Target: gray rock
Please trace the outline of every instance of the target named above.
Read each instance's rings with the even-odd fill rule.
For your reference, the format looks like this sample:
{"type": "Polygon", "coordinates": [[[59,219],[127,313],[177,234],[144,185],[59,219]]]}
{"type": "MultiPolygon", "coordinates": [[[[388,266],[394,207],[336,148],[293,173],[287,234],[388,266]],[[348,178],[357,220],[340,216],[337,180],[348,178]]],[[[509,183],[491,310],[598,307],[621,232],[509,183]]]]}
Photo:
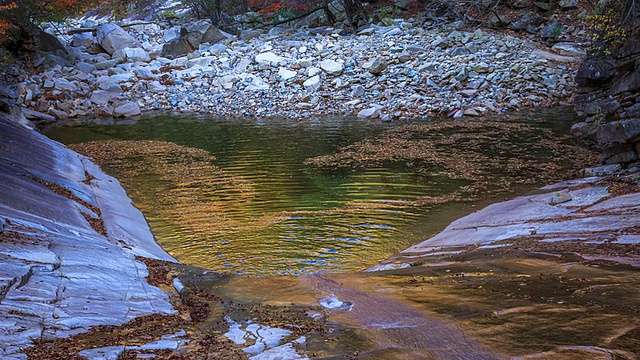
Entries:
{"type": "Polygon", "coordinates": [[[400,28],[396,27],[395,27],[390,30],[384,33],[384,36],[387,37],[401,35],[403,34],[403,32],[400,28]]]}
{"type": "Polygon", "coordinates": [[[6,243],[0,250],[0,271],[6,279],[19,279],[20,287],[9,286],[4,289],[1,310],[3,314],[47,314],[43,316],[4,316],[2,322],[2,346],[0,357],[4,359],[25,359],[24,350],[44,334],[49,338],[64,338],[86,331],[97,325],[120,325],[142,315],[175,313],[166,294],[145,281],[146,265],[134,259],[136,255],[152,258],[175,261],[156,244],[142,214],[134,207],[117,180],[105,174],[90,160],[47,138],[36,131],[28,130],[3,116],[0,120],[0,156],[3,160],[4,171],[0,172],[0,204],[3,219],[18,224],[38,224],[26,231],[19,227],[11,228],[27,238],[39,240],[12,244],[6,243]],[[67,197],[62,196],[28,177],[15,175],[26,172],[33,174],[65,188],[87,203],[100,208],[106,231],[106,236],[96,232],[82,215],[86,208],[67,197]],[[82,182],[88,172],[92,177],[91,182],[82,182]],[[59,292],[64,287],[64,296],[59,292]]]}
{"type": "Polygon", "coordinates": [[[136,76],[142,79],[149,80],[154,79],[157,77],[156,76],[149,67],[139,67],[134,69],[134,72],[136,76]]]}
{"type": "Polygon", "coordinates": [[[377,75],[379,75],[387,68],[388,64],[385,59],[381,58],[376,58],[371,61],[366,63],[365,62],[364,68],[372,74],[377,75]]]}
{"type": "Polygon", "coordinates": [[[633,118],[640,117],[640,103],[637,103],[627,108],[626,109],[624,115],[625,113],[625,117],[629,118],[633,118]]]}
{"type": "Polygon", "coordinates": [[[137,102],[130,101],[116,107],[114,110],[113,116],[116,117],[129,117],[136,116],[141,114],[141,110],[137,102]]]}
{"type": "Polygon", "coordinates": [[[99,62],[95,64],[96,69],[99,70],[106,70],[112,68],[118,64],[118,61],[116,60],[108,60],[100,62],[99,62]]]}
{"type": "Polygon", "coordinates": [[[509,27],[514,30],[523,30],[527,28],[527,26],[531,26],[536,27],[543,23],[544,19],[537,15],[529,12],[523,16],[518,20],[512,23],[509,27]]]}
{"type": "Polygon", "coordinates": [[[320,76],[316,75],[304,81],[303,85],[306,90],[306,91],[311,93],[315,92],[322,86],[322,82],[320,76]]]}
{"type": "Polygon", "coordinates": [[[248,41],[259,37],[262,33],[262,31],[253,29],[249,29],[247,30],[243,30],[240,34],[240,40],[244,41],[248,41]]]}
{"type": "MultiPolygon", "coordinates": [[[[400,253],[401,255],[423,253],[436,247],[454,244],[458,246],[476,244],[488,244],[532,235],[532,228],[536,230],[537,241],[551,240],[558,241],[565,239],[581,239],[584,232],[614,232],[621,228],[626,228],[638,223],[640,219],[623,215],[616,212],[628,205],[616,203],[614,199],[606,200],[610,195],[605,187],[592,185],[581,189],[573,189],[569,192],[573,199],[570,206],[552,206],[548,203],[550,194],[546,193],[522,197],[489,206],[477,212],[452,222],[444,231],[433,237],[400,253]],[[611,211],[602,211],[603,217],[595,217],[594,221],[585,222],[580,214],[581,208],[588,208],[595,205],[611,211]]],[[[632,201],[638,201],[640,194],[635,194],[632,201]]]]}
{"type": "Polygon", "coordinates": [[[635,148],[632,144],[628,143],[624,143],[615,145],[602,151],[599,157],[600,162],[606,164],[622,164],[632,162],[638,160],[638,154],[635,148]]]}
{"type": "Polygon", "coordinates": [[[97,68],[94,64],[90,64],[85,62],[77,62],[75,66],[78,70],[88,74],[91,74],[97,70],[97,68]]]}
{"type": "Polygon", "coordinates": [[[351,97],[358,98],[363,97],[366,91],[364,87],[360,85],[356,85],[352,87],[354,88],[353,89],[351,93],[351,97]]]}
{"type": "Polygon", "coordinates": [[[22,111],[23,115],[28,119],[37,123],[41,124],[55,122],[56,118],[54,116],[34,110],[27,108],[23,108],[22,111]]]}
{"type": "Polygon", "coordinates": [[[375,28],[371,27],[366,27],[368,28],[361,29],[357,34],[361,36],[370,36],[374,34],[375,34],[376,31],[375,28]]]}
{"type": "Polygon", "coordinates": [[[574,197],[568,192],[570,191],[560,191],[562,192],[557,192],[553,193],[549,202],[550,205],[555,205],[571,201],[574,197]]]}
{"type": "Polygon", "coordinates": [[[163,34],[162,40],[166,43],[175,40],[179,39],[179,38],[181,34],[181,29],[183,29],[179,26],[174,26],[170,28],[165,30],[163,34]]]}
{"type": "Polygon", "coordinates": [[[612,175],[621,170],[622,168],[620,164],[613,164],[609,165],[605,165],[596,167],[587,168],[583,169],[581,175],[585,177],[600,177],[612,175]]]}
{"type": "Polygon", "coordinates": [[[207,51],[216,56],[220,56],[228,50],[228,47],[222,44],[218,43],[219,44],[215,44],[208,48],[207,51]]]}
{"type": "Polygon", "coordinates": [[[85,50],[86,53],[94,55],[106,53],[106,51],[99,43],[95,42],[92,45],[85,50]]]}
{"type": "Polygon", "coordinates": [[[602,124],[596,130],[597,141],[601,144],[608,144],[632,142],[640,141],[640,119],[630,119],[626,120],[623,120],[602,124]]]}
{"type": "Polygon", "coordinates": [[[297,72],[295,71],[289,70],[283,67],[280,67],[278,71],[278,75],[282,80],[287,81],[292,79],[296,77],[297,76],[297,72]]]}
{"type": "Polygon", "coordinates": [[[65,79],[61,78],[58,78],[54,80],[54,84],[55,89],[60,90],[64,90],[74,92],[79,92],[79,90],[78,86],[74,83],[65,79]]]}
{"type": "Polygon", "coordinates": [[[147,86],[148,88],[152,93],[165,91],[167,88],[167,86],[163,85],[158,81],[156,80],[157,81],[152,81],[147,83],[147,86]]]}
{"type": "Polygon", "coordinates": [[[52,107],[48,110],[51,115],[60,120],[62,120],[67,119],[71,117],[70,114],[65,111],[57,109],[52,107]]]}
{"type": "Polygon", "coordinates": [[[261,78],[257,76],[253,75],[245,74],[247,75],[245,79],[246,81],[247,79],[249,83],[245,89],[245,91],[252,91],[269,90],[270,86],[270,85],[261,78]]]}
{"type": "Polygon", "coordinates": [[[47,78],[43,83],[42,88],[47,89],[53,89],[55,85],[55,82],[51,79],[47,78]]]}
{"type": "Polygon", "coordinates": [[[405,63],[410,61],[414,58],[413,57],[411,54],[411,53],[404,51],[406,52],[402,52],[398,57],[398,61],[402,63],[405,63]]]}
{"type": "Polygon", "coordinates": [[[115,53],[118,50],[126,48],[142,48],[141,43],[123,29],[114,23],[109,22],[98,26],[96,30],[96,37],[99,44],[111,55],[115,53]]]}
{"type": "Polygon", "coordinates": [[[451,49],[449,53],[452,56],[456,56],[467,55],[471,52],[467,49],[462,47],[455,47],[451,49]]]}
{"type": "Polygon", "coordinates": [[[467,89],[468,90],[464,90],[460,91],[460,93],[463,97],[467,98],[471,98],[475,97],[478,92],[477,90],[467,89]]]}
{"type": "Polygon", "coordinates": [[[311,67],[316,60],[313,58],[301,58],[303,59],[299,59],[296,61],[296,65],[301,67],[302,68],[306,68],[311,67]]]}
{"type": "Polygon", "coordinates": [[[358,112],[357,117],[360,118],[379,118],[381,114],[380,109],[377,107],[371,107],[362,110],[358,112]]]}
{"type": "Polygon", "coordinates": [[[582,49],[574,44],[570,43],[565,43],[561,42],[553,45],[551,49],[556,53],[565,56],[582,57],[586,56],[586,51],[582,49]]]}
{"type": "Polygon", "coordinates": [[[46,69],[53,68],[57,66],[64,67],[72,65],[68,60],[60,56],[51,53],[47,53],[34,62],[34,66],[38,68],[42,68],[46,69]]]}
{"type": "Polygon", "coordinates": [[[469,73],[466,67],[464,67],[456,74],[455,78],[457,81],[462,82],[468,79],[469,75],[469,73]]]}
{"type": "Polygon", "coordinates": [[[80,355],[93,360],[118,360],[125,350],[125,345],[113,346],[83,350],[79,352],[79,356],[80,355]]]}
{"type": "Polygon", "coordinates": [[[148,62],[151,60],[149,55],[144,49],[140,48],[124,48],[116,51],[113,55],[114,58],[123,58],[127,61],[132,62],[148,62]]]}
{"type": "Polygon", "coordinates": [[[181,36],[181,39],[186,39],[193,49],[198,49],[199,45],[204,43],[213,44],[225,39],[226,37],[221,31],[206,21],[202,20],[186,25],[183,29],[187,32],[181,36]]]}
{"type": "Polygon", "coordinates": [[[0,98],[4,98],[14,100],[18,99],[19,95],[18,91],[14,87],[1,82],[0,83],[0,98]]]}
{"type": "Polygon", "coordinates": [[[171,59],[179,57],[193,52],[196,48],[191,45],[189,41],[185,38],[179,38],[170,41],[163,45],[161,53],[164,57],[171,59]]]}
{"type": "Polygon", "coordinates": [[[235,82],[239,81],[239,78],[233,75],[226,75],[224,76],[216,77],[213,81],[213,85],[221,86],[225,89],[232,89],[235,82]]]}
{"type": "Polygon", "coordinates": [[[88,48],[93,45],[95,40],[94,36],[90,33],[77,33],[79,34],[74,34],[72,38],[72,46],[77,47],[84,46],[82,47],[88,48]]]}
{"type": "Polygon", "coordinates": [[[561,35],[562,35],[562,26],[557,20],[553,20],[553,21],[543,27],[540,31],[539,36],[544,39],[548,39],[557,38],[561,35]]]}
{"type": "Polygon", "coordinates": [[[320,66],[322,70],[323,70],[328,74],[334,76],[336,76],[341,75],[344,69],[344,65],[342,63],[329,59],[327,59],[320,62],[320,66]]]}
{"type": "Polygon", "coordinates": [[[287,30],[285,28],[278,26],[273,26],[275,27],[271,27],[267,33],[268,36],[273,38],[274,37],[279,37],[285,34],[286,34],[287,30]]]}
{"type": "Polygon", "coordinates": [[[481,116],[481,113],[474,109],[466,109],[465,111],[464,109],[463,115],[477,117],[477,116],[481,116]]]}
{"type": "Polygon", "coordinates": [[[491,70],[490,65],[485,62],[481,62],[473,66],[472,70],[478,73],[487,73],[491,72],[491,70]]]}
{"type": "Polygon", "coordinates": [[[60,41],[57,37],[44,31],[39,31],[38,35],[39,37],[39,42],[37,42],[38,50],[43,52],[54,53],[60,56],[65,56],[68,52],[64,45],[60,41]]]}
{"type": "Polygon", "coordinates": [[[97,105],[103,105],[108,103],[116,99],[120,96],[120,94],[116,92],[101,90],[98,90],[94,91],[89,99],[91,102],[97,105]]]}
{"type": "Polygon", "coordinates": [[[266,52],[256,55],[255,60],[257,63],[262,65],[277,66],[283,61],[285,60],[285,58],[275,54],[276,53],[270,52],[266,52]]]}

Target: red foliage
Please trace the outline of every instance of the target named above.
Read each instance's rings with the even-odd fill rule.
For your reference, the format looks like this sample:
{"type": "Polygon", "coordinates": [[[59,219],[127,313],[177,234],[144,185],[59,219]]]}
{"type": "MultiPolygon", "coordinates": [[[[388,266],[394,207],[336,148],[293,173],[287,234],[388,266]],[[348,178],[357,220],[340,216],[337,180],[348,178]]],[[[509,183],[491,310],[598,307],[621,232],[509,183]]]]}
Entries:
{"type": "Polygon", "coordinates": [[[5,43],[10,40],[13,32],[40,20],[59,20],[70,14],[78,12],[92,0],[0,0],[0,44],[5,43]]]}
{"type": "Polygon", "coordinates": [[[277,12],[283,8],[283,4],[279,2],[274,2],[259,10],[258,11],[259,14],[267,14],[277,12]]]}
{"type": "Polygon", "coordinates": [[[267,0],[249,0],[248,3],[248,7],[254,11],[259,10],[265,7],[267,2],[267,0]]]}
{"type": "Polygon", "coordinates": [[[310,1],[298,0],[249,0],[248,5],[250,9],[259,13],[263,15],[269,14],[277,12],[281,10],[286,10],[292,13],[296,14],[300,14],[308,11],[311,7],[310,1]]]}
{"type": "Polygon", "coordinates": [[[311,8],[309,3],[308,2],[296,3],[295,2],[290,4],[290,8],[293,13],[295,13],[299,14],[304,13],[310,10],[311,8]]]}
{"type": "Polygon", "coordinates": [[[9,32],[13,30],[18,28],[13,24],[3,19],[0,19],[0,43],[3,43],[9,40],[10,40],[9,32]]]}

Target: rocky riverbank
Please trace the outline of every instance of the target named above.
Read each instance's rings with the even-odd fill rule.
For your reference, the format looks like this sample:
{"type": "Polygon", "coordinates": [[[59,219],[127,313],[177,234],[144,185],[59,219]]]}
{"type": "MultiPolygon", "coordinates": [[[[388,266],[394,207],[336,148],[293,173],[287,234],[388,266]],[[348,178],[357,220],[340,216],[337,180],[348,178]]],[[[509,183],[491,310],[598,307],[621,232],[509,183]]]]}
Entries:
{"type": "Polygon", "coordinates": [[[479,116],[528,107],[551,106],[567,102],[574,92],[574,72],[583,54],[579,47],[561,42],[551,48],[502,33],[491,33],[480,29],[447,27],[428,30],[414,19],[396,19],[387,26],[373,24],[352,35],[335,28],[275,27],[268,31],[245,30],[238,37],[223,33],[205,21],[174,25],[169,22],[130,24],[99,23],[93,20],[69,24],[83,28],[61,40],[66,45],[55,54],[48,54],[35,63],[35,73],[17,86],[19,103],[30,110],[25,115],[35,121],[102,116],[127,117],[146,112],[181,112],[233,117],[245,116],[299,118],[322,115],[352,115],[386,120],[448,115],[455,118],[479,116]]]}

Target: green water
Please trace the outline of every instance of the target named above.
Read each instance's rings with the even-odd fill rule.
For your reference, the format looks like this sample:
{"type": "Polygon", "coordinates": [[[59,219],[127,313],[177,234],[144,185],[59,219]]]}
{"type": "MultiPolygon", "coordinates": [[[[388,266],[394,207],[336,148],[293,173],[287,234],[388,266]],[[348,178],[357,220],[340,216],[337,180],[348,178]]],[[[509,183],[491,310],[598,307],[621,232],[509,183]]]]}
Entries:
{"type": "MultiPolygon", "coordinates": [[[[50,129],[46,135],[68,144],[99,140],[157,140],[180,145],[167,151],[162,145],[145,155],[105,156],[98,164],[121,181],[135,205],[143,211],[158,242],[171,254],[184,263],[230,273],[256,275],[290,274],[295,275],[319,271],[342,272],[366,268],[444,228],[452,220],[474,210],[478,202],[459,202],[436,205],[416,205],[409,202],[428,196],[434,197],[452,193],[469,181],[451,179],[439,172],[418,172],[402,164],[369,168],[359,171],[342,170],[338,171],[320,170],[303,163],[305,159],[336,152],[342,147],[379,135],[395,125],[351,119],[326,119],[293,123],[288,121],[225,120],[202,117],[156,116],[115,124],[98,124],[50,129]],[[210,157],[201,154],[189,155],[189,163],[181,164],[186,157],[179,153],[194,148],[204,150],[210,157]]],[[[525,119],[562,135],[574,119],[561,111],[559,115],[525,119]]],[[[496,202],[514,194],[509,194],[489,198],[496,202]]],[[[519,187],[520,193],[534,187],[519,187]]],[[[140,142],[140,147],[150,146],[140,142]]]]}

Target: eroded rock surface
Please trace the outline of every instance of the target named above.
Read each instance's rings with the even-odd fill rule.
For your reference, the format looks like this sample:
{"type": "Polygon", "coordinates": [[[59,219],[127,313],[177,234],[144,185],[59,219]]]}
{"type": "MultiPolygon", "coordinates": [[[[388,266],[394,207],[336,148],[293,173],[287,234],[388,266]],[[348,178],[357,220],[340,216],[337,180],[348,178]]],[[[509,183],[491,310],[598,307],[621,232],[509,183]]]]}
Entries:
{"type": "MultiPolygon", "coordinates": [[[[490,205],[480,211],[454,221],[443,231],[430,239],[404,250],[396,257],[370,270],[386,270],[418,264],[426,259],[446,255],[460,254],[482,249],[517,247],[521,250],[546,252],[558,254],[569,252],[586,259],[605,259],[640,267],[640,258],[636,251],[625,251],[621,249],[611,254],[599,251],[597,245],[608,244],[633,247],[640,242],[640,218],[638,214],[640,206],[639,168],[634,168],[606,177],[592,177],[568,181],[543,188],[541,193],[490,205]]],[[[597,173],[597,169],[589,172],[597,173]]]]}
{"type": "Polygon", "coordinates": [[[147,267],[136,256],[169,261],[176,261],[156,244],[141,212],[133,206],[117,180],[105,174],[87,158],[76,153],[36,132],[16,124],[4,115],[0,115],[0,218],[3,226],[0,230],[0,326],[0,357],[4,359],[23,359],[22,349],[32,346],[34,340],[68,336],[86,331],[92,326],[102,324],[119,325],[139,316],[151,314],[171,314],[175,312],[166,294],[146,281],[147,267]]]}

